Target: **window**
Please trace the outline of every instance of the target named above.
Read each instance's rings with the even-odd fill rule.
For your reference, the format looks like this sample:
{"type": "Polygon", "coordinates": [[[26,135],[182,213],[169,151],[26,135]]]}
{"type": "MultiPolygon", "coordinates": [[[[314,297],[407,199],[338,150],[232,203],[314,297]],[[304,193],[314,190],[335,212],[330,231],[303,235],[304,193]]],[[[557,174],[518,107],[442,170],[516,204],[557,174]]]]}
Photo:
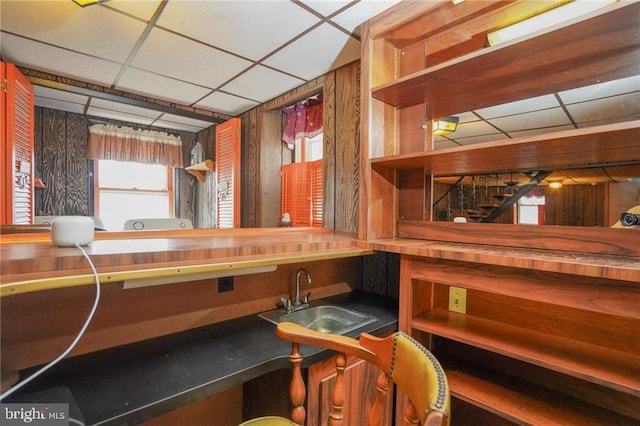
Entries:
{"type": "Polygon", "coordinates": [[[115,231],[122,230],[126,220],[133,218],[173,218],[174,213],[173,168],[167,166],[105,160],[95,160],[94,188],[95,196],[95,215],[101,218],[107,230],[115,231]]]}

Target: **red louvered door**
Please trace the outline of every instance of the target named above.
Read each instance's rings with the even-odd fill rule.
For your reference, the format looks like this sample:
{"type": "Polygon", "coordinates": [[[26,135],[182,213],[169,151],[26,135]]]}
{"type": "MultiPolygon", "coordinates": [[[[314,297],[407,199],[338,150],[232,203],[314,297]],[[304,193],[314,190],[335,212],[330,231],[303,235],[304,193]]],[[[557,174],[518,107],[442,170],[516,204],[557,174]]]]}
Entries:
{"type": "Polygon", "coordinates": [[[2,98],[1,102],[3,114],[1,119],[3,123],[0,132],[2,139],[2,159],[3,177],[2,187],[3,191],[0,224],[32,224],[34,205],[34,188],[33,184],[34,168],[34,92],[32,84],[26,78],[13,64],[2,63],[2,98]]]}
{"type": "Polygon", "coordinates": [[[239,118],[234,118],[216,126],[216,150],[215,155],[216,159],[217,223],[217,228],[237,228],[241,226],[240,220],[241,180],[241,171],[240,167],[241,161],[240,139],[241,121],[239,118]]]}

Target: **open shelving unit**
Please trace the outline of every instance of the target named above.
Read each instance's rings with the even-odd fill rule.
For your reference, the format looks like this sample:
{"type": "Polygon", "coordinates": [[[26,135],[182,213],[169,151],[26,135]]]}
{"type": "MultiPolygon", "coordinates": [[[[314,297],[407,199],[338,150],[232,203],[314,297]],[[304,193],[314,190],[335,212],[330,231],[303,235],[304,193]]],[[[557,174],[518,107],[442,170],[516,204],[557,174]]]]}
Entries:
{"type": "Polygon", "coordinates": [[[523,2],[464,2],[457,5],[445,1],[415,4],[402,3],[363,25],[361,157],[361,194],[359,238],[375,242],[376,248],[401,253],[399,326],[429,347],[446,368],[461,423],[456,423],[456,412],[451,413],[453,426],[470,420],[475,424],[638,424],[640,420],[640,310],[640,256],[635,229],[533,227],[499,224],[455,224],[431,221],[434,177],[552,169],[640,165],[640,121],[635,120],[435,150],[428,123],[431,119],[613,80],[640,75],[640,2],[617,2],[598,11],[517,40],[488,48],[479,40],[515,11],[529,6],[523,2]],[[449,311],[449,289],[453,286],[467,290],[466,313],[449,311]]]}

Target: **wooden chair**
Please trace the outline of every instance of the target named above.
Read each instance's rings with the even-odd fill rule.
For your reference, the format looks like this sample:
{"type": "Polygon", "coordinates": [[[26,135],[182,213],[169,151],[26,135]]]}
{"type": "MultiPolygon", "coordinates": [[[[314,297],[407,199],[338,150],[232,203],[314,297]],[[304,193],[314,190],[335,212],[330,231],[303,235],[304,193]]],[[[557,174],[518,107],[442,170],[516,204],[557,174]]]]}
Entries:
{"type": "Polygon", "coordinates": [[[344,399],[343,376],[346,365],[346,356],[350,355],[363,359],[379,367],[381,371],[376,384],[377,388],[376,399],[369,413],[368,425],[380,425],[383,417],[382,409],[385,395],[392,381],[399,387],[410,400],[405,413],[405,425],[437,426],[449,424],[450,399],[447,378],[437,359],[424,347],[405,333],[399,332],[384,338],[375,337],[363,332],[358,340],[344,336],[321,333],[313,331],[296,324],[284,322],[277,326],[277,336],[292,343],[292,351],[289,358],[293,367],[290,395],[293,406],[291,420],[278,417],[263,417],[246,421],[240,426],[261,426],[304,425],[306,415],[304,404],[306,393],[301,371],[303,356],[300,352],[299,345],[304,344],[322,347],[338,352],[336,363],[337,375],[332,397],[333,408],[330,414],[329,425],[334,426],[342,425],[342,411],[344,399]]]}

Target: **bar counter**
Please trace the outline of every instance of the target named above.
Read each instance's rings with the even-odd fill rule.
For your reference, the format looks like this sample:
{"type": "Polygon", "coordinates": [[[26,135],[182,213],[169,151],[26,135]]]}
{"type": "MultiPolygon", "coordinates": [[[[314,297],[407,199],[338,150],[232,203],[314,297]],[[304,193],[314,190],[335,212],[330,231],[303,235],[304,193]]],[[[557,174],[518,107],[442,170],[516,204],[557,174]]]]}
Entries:
{"type": "MultiPolygon", "coordinates": [[[[141,279],[168,277],[185,277],[189,275],[222,271],[228,271],[230,276],[240,269],[252,268],[367,255],[373,253],[354,237],[319,228],[271,228],[263,229],[149,231],[96,232],[94,241],[84,248],[94,263],[102,283],[141,279]]],[[[5,296],[43,290],[93,284],[94,277],[86,261],[76,247],[55,247],[51,242],[49,233],[2,235],[0,247],[0,268],[2,272],[0,295],[5,296]]]]}

